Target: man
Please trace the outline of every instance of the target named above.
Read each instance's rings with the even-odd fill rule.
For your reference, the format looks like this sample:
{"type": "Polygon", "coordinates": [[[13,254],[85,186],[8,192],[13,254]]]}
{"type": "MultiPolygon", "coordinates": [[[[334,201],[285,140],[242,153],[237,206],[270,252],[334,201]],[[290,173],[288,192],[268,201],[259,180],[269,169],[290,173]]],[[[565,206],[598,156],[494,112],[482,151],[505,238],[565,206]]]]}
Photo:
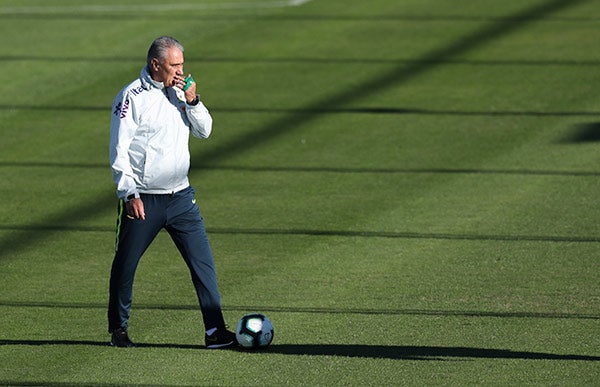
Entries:
{"type": "Polygon", "coordinates": [[[183,72],[184,60],[182,45],[173,37],[159,37],[150,45],[146,66],[142,69],[140,77],[122,89],[113,101],[110,137],[110,162],[119,200],[116,248],[110,279],[108,314],[108,322],[112,345],[118,347],[135,347],[128,335],[128,322],[132,297],[134,275],[140,258],[162,228],[167,230],[189,268],[199,302],[205,328],[205,343],[208,348],[223,348],[237,345],[234,333],[226,329],[222,312],[213,257],[200,212],[187,176],[190,160],[188,145],[189,133],[199,138],[208,138],[212,129],[212,118],[196,93],[196,82],[187,82],[183,72]]]}

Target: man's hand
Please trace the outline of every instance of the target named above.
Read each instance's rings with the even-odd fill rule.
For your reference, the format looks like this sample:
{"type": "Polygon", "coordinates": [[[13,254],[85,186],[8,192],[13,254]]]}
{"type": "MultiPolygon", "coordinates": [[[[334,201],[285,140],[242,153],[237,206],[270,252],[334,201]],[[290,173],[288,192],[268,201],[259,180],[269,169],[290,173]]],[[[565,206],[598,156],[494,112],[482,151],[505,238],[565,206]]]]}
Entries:
{"type": "MultiPolygon", "coordinates": [[[[190,85],[186,91],[185,89],[185,97],[187,102],[190,103],[196,100],[196,87],[197,85],[195,81],[192,81],[190,85]]],[[[191,76],[191,75],[192,74],[188,75],[191,76]]]]}
{"type": "MultiPolygon", "coordinates": [[[[195,101],[196,97],[197,85],[195,81],[193,81],[188,88],[184,92],[186,101],[189,103],[195,101]]],[[[186,84],[185,77],[181,76],[176,76],[175,81],[175,85],[182,90],[183,90],[186,84]]],[[[189,77],[192,74],[188,74],[189,77]]]]}
{"type": "Polygon", "coordinates": [[[141,198],[134,198],[125,202],[127,214],[130,218],[137,219],[145,220],[145,216],[144,205],[141,198]]]}

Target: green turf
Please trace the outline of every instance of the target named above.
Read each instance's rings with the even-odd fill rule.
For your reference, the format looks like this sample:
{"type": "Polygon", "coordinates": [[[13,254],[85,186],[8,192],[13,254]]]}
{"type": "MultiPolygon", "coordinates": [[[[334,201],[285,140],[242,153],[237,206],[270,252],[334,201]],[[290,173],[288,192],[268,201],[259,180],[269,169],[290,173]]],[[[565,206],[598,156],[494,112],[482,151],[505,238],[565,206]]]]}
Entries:
{"type": "Polygon", "coordinates": [[[600,379],[600,227],[598,151],[600,139],[600,112],[597,101],[599,5],[591,0],[488,1],[376,0],[313,0],[295,8],[276,1],[84,1],[0,1],[0,202],[0,385],[595,385],[600,379]],[[191,141],[193,181],[216,257],[225,316],[231,326],[246,312],[265,312],[275,324],[275,341],[265,352],[204,350],[201,319],[187,270],[167,234],[161,233],[143,259],[137,274],[130,330],[139,347],[130,351],[110,348],[106,331],[107,286],[114,245],[116,198],[108,164],[108,131],[111,101],[120,88],[139,74],[149,42],[163,33],[178,37],[185,46],[186,63],[216,121],[209,141],[191,141]],[[161,9],[191,3],[196,10],[161,9]]]}

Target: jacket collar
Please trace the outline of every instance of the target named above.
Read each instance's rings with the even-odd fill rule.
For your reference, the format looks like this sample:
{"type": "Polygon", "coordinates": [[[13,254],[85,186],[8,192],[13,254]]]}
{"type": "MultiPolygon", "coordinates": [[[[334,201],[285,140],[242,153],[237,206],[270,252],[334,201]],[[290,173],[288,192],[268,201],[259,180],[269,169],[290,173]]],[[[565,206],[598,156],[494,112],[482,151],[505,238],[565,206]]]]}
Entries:
{"type": "Polygon", "coordinates": [[[148,70],[148,66],[144,66],[140,74],[140,78],[142,86],[145,90],[149,90],[154,87],[161,90],[165,88],[164,83],[162,82],[158,82],[152,79],[148,70]]]}

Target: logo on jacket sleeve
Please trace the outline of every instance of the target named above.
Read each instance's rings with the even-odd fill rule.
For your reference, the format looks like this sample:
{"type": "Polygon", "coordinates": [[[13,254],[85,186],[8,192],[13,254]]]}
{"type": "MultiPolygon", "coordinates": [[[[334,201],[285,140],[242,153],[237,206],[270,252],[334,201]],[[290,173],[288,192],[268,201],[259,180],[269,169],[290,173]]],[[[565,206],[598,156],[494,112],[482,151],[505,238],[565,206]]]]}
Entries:
{"type": "Polygon", "coordinates": [[[114,115],[120,117],[118,118],[123,119],[127,116],[128,110],[129,112],[130,103],[129,99],[127,99],[123,102],[119,102],[115,107],[115,111],[113,113],[114,115]]]}

